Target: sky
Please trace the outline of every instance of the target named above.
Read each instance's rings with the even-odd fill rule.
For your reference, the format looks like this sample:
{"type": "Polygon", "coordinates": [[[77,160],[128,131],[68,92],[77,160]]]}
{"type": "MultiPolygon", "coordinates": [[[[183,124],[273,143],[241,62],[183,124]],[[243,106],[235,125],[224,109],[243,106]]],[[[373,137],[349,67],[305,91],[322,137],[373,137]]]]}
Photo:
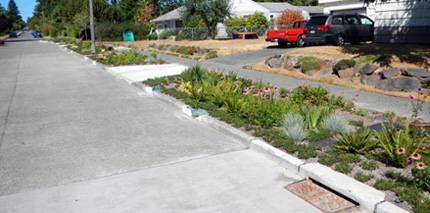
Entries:
{"type": "MultiPolygon", "coordinates": [[[[33,16],[33,12],[36,4],[36,0],[14,0],[18,7],[19,12],[23,19],[23,21],[27,21],[27,18],[33,16]]],[[[8,6],[9,0],[0,0],[1,5],[6,9],[8,9],[8,6]]]]}

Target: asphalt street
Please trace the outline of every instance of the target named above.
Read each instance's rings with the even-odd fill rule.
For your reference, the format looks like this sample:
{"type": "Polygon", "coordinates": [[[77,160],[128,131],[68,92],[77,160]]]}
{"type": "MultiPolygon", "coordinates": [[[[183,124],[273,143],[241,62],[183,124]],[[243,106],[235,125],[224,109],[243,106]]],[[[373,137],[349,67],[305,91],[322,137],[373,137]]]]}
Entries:
{"type": "Polygon", "coordinates": [[[63,50],[56,45],[33,39],[28,32],[18,39],[8,40],[5,46],[0,47],[0,212],[198,212],[321,212],[316,208],[284,189],[285,185],[304,179],[269,160],[233,139],[183,114],[180,110],[151,97],[108,72],[75,55],[63,50]]]}

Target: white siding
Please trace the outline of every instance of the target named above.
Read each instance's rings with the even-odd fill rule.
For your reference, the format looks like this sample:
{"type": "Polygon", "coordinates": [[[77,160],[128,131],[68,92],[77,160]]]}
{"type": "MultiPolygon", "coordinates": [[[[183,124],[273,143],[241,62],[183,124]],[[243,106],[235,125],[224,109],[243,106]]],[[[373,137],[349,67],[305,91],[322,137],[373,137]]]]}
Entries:
{"type": "Polygon", "coordinates": [[[232,6],[233,16],[240,17],[246,17],[255,13],[256,12],[261,13],[265,16],[268,21],[270,20],[269,10],[258,4],[250,0],[231,0],[232,4],[232,6]]]}
{"type": "Polygon", "coordinates": [[[430,3],[425,2],[409,1],[400,0],[398,1],[390,1],[386,3],[376,5],[375,10],[376,13],[375,18],[375,27],[399,27],[422,26],[430,26],[430,3]]]}

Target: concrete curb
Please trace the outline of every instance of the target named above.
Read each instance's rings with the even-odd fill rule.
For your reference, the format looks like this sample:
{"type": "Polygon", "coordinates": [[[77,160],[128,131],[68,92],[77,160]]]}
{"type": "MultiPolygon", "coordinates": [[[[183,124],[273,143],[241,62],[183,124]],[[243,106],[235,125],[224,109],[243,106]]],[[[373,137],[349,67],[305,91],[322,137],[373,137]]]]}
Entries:
{"type": "MultiPolygon", "coordinates": [[[[343,174],[334,171],[330,168],[317,163],[307,163],[284,152],[274,147],[263,141],[249,135],[227,124],[209,116],[197,116],[197,120],[230,136],[241,141],[244,145],[274,161],[279,163],[279,165],[285,168],[296,172],[301,175],[312,179],[359,203],[361,208],[367,212],[386,213],[402,213],[407,211],[391,203],[385,201],[385,194],[378,190],[355,180],[343,174]]],[[[182,110],[182,112],[189,116],[192,116],[191,111],[193,109],[175,98],[153,90],[152,88],[143,84],[133,83],[128,82],[132,85],[160,100],[182,110]]],[[[118,76],[117,74],[110,71],[104,66],[94,61],[90,60],[93,65],[98,66],[112,74],[118,76]]],[[[84,58],[84,60],[90,59],[71,50],[69,51],[84,58]]],[[[66,51],[68,49],[63,47],[66,51]]],[[[121,78],[127,81],[127,79],[121,78]]]]}

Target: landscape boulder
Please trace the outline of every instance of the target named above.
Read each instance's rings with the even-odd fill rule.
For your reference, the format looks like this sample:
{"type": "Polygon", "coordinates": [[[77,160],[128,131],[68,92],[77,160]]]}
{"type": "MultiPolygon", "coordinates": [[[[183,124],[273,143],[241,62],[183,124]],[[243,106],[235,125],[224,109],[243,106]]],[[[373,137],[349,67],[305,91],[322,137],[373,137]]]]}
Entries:
{"type": "Polygon", "coordinates": [[[420,78],[430,78],[430,73],[427,69],[423,69],[405,68],[401,68],[401,71],[403,75],[408,76],[420,78]]]}
{"type": "Polygon", "coordinates": [[[396,76],[400,74],[399,73],[400,69],[398,68],[392,68],[385,70],[381,71],[381,77],[384,79],[388,79],[396,76]]]}
{"type": "Polygon", "coordinates": [[[297,63],[299,57],[294,56],[284,55],[282,58],[283,64],[283,68],[289,70],[293,70],[299,67],[297,63]]]}
{"type": "Polygon", "coordinates": [[[345,78],[349,78],[355,76],[355,72],[356,73],[354,69],[355,68],[348,68],[346,69],[340,70],[339,69],[337,73],[339,77],[343,79],[345,78]]]}
{"type": "Polygon", "coordinates": [[[388,79],[382,80],[377,83],[376,88],[379,89],[386,91],[403,91],[410,92],[414,91],[419,88],[420,88],[421,85],[417,78],[406,78],[402,77],[400,78],[388,79]]]}
{"type": "Polygon", "coordinates": [[[310,70],[312,71],[307,71],[305,74],[309,76],[312,76],[316,74],[318,72],[315,70],[310,70]]]}
{"type": "Polygon", "coordinates": [[[380,80],[380,76],[378,75],[361,75],[360,80],[362,84],[375,86],[380,80]]]}
{"type": "Polygon", "coordinates": [[[370,75],[374,73],[378,68],[378,66],[376,65],[375,65],[368,64],[364,65],[360,71],[361,74],[364,75],[370,75]]]}
{"type": "Polygon", "coordinates": [[[281,68],[283,66],[283,62],[281,58],[281,55],[274,55],[276,56],[272,56],[268,58],[265,62],[265,64],[272,68],[281,68]]]}
{"type": "Polygon", "coordinates": [[[321,70],[319,74],[320,77],[324,77],[329,76],[332,74],[333,74],[333,72],[332,68],[328,68],[328,69],[321,70]]]}

